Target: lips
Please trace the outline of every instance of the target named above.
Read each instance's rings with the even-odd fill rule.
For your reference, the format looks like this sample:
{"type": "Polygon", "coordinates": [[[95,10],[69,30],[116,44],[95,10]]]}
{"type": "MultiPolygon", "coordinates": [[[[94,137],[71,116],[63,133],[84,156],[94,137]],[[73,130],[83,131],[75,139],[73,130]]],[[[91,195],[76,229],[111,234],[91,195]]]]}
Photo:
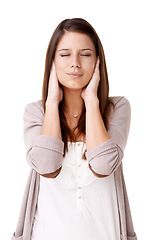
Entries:
{"type": "Polygon", "coordinates": [[[81,77],[83,74],[72,72],[70,73],[68,73],[66,74],[72,77],[81,77]]]}

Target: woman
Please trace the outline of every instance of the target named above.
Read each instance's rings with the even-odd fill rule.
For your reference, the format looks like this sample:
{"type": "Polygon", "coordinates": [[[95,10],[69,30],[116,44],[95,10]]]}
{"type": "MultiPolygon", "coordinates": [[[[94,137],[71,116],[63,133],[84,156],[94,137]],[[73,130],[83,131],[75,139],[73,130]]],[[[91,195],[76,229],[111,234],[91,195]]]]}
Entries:
{"type": "Polygon", "coordinates": [[[52,35],[47,51],[42,92],[42,100],[27,104],[24,113],[24,140],[27,151],[27,159],[32,169],[29,176],[23,199],[22,206],[16,231],[11,239],[34,240],[66,239],[103,240],[137,240],[134,230],[131,215],[122,168],[122,160],[129,132],[131,111],[129,102],[124,96],[114,97],[109,97],[109,86],[106,66],[103,48],[97,33],[87,21],[81,18],[75,18],[62,21],[52,35]]]}

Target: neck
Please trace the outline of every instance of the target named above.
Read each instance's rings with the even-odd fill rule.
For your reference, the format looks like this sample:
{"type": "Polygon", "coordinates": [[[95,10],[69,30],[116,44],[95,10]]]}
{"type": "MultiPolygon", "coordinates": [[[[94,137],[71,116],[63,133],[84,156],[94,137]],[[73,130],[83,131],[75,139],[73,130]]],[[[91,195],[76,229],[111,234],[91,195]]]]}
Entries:
{"type": "Polygon", "coordinates": [[[84,101],[82,97],[81,96],[82,89],[78,90],[74,90],[76,91],[69,89],[64,89],[63,105],[65,110],[65,111],[69,112],[73,114],[79,114],[81,113],[84,106],[84,101]]]}

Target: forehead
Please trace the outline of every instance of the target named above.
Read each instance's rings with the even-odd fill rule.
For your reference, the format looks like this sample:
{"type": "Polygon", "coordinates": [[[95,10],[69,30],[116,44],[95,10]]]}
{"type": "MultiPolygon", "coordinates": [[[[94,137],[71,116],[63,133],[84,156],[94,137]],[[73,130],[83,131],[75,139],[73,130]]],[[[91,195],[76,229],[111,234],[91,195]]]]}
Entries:
{"type": "Polygon", "coordinates": [[[93,42],[89,36],[87,34],[74,32],[66,32],[62,37],[59,42],[57,48],[58,49],[62,47],[64,48],[68,48],[68,49],[73,47],[82,48],[87,48],[85,47],[89,48],[89,47],[93,49],[94,51],[95,49],[95,47],[93,42]]]}

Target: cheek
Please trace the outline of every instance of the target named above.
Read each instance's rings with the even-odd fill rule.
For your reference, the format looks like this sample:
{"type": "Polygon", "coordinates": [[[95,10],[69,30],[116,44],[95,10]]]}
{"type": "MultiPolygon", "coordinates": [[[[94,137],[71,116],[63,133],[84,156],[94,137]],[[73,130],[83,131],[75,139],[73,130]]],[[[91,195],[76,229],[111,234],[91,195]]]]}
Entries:
{"type": "Polygon", "coordinates": [[[94,70],[96,62],[92,62],[91,67],[92,70],[94,70]]]}
{"type": "Polygon", "coordinates": [[[60,72],[62,67],[61,68],[61,63],[57,61],[55,61],[55,67],[57,72],[60,72]]]}
{"type": "Polygon", "coordinates": [[[89,72],[93,72],[95,67],[96,62],[95,61],[91,61],[88,66],[88,69],[91,71],[89,72]]]}
{"type": "Polygon", "coordinates": [[[57,76],[59,79],[60,80],[63,73],[64,66],[61,62],[55,61],[55,67],[57,76]]]}
{"type": "Polygon", "coordinates": [[[91,77],[93,74],[95,66],[95,63],[91,63],[88,68],[88,75],[91,77]]]}

